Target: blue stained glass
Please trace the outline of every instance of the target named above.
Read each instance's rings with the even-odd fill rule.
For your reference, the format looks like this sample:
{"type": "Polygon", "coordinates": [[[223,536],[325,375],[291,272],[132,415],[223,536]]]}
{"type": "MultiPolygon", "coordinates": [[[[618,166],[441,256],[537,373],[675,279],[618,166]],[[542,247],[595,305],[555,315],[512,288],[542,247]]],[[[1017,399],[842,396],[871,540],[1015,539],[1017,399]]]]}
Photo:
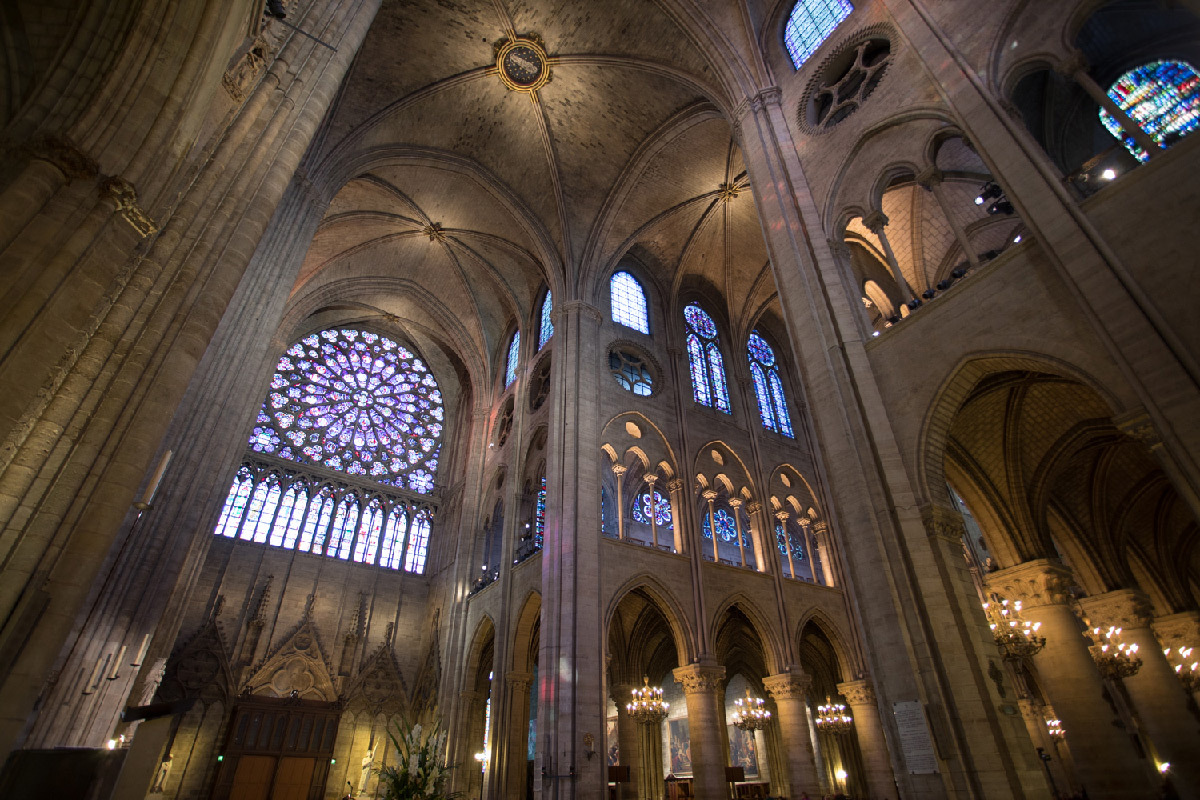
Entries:
{"type": "Polygon", "coordinates": [[[793,8],[786,23],[784,33],[784,41],[794,66],[797,70],[832,33],[837,26],[853,12],[853,5],[847,0],[799,0],[793,8]]]}
{"type": "Polygon", "coordinates": [[[429,450],[421,440],[433,441],[440,437],[441,427],[428,426],[428,417],[443,419],[442,400],[435,378],[417,356],[386,337],[364,331],[337,328],[309,335],[290,347],[278,363],[271,390],[259,414],[249,444],[253,451],[271,453],[302,463],[319,464],[355,475],[369,476],[379,483],[430,492],[436,464],[424,464],[426,475],[410,478],[413,467],[429,450]],[[295,449],[283,448],[279,430],[295,449]],[[426,428],[413,436],[422,425],[426,428]]]}
{"type": "Polygon", "coordinates": [[[535,521],[535,535],[534,544],[537,549],[541,549],[544,539],[546,508],[547,493],[546,486],[546,479],[544,475],[540,478],[540,487],[537,495],[535,521]]]}
{"type": "Polygon", "coordinates": [[[236,533],[245,510],[247,500],[253,487],[253,476],[249,469],[242,467],[238,472],[221,513],[215,530],[215,534],[231,537],[236,533]]]}
{"type": "Polygon", "coordinates": [[[514,332],[508,348],[507,354],[505,376],[505,386],[509,385],[515,380],[518,362],[520,346],[520,330],[514,332]]]}
{"type": "MultiPolygon", "coordinates": [[[[786,541],[789,542],[792,550],[793,562],[805,559],[804,549],[802,543],[797,535],[789,532],[786,537],[786,541]]],[[[787,548],[783,527],[777,524],[775,529],[777,546],[780,552],[784,557],[786,563],[787,548]]]]}
{"type": "MultiPolygon", "coordinates": [[[[1155,140],[1166,145],[1200,127],[1200,77],[1189,63],[1178,61],[1159,61],[1143,65],[1123,74],[1108,90],[1109,97],[1155,140]]],[[[1101,108],[1099,114],[1102,125],[1143,163],[1150,157],[1105,109],[1101,108]]]]}
{"type": "Polygon", "coordinates": [[[693,334],[689,334],[687,341],[690,369],[693,384],[695,401],[702,405],[711,406],[712,402],[705,366],[705,362],[699,339],[693,334]]]}
{"type": "MultiPolygon", "coordinates": [[[[715,520],[716,528],[720,541],[737,543],[737,533],[736,522],[731,514],[726,509],[716,509],[712,516],[715,520]]],[[[712,524],[709,514],[705,513],[703,520],[703,536],[708,539],[712,539],[712,524]]]]}
{"type": "Polygon", "coordinates": [[[758,332],[754,331],[751,335],[747,349],[756,396],[761,419],[765,428],[794,439],[792,428],[774,351],[758,332]]]}
{"type": "Polygon", "coordinates": [[[552,336],[554,332],[553,323],[551,319],[552,309],[552,296],[550,291],[547,291],[541,308],[540,319],[539,340],[538,349],[542,349],[552,336]]]}
{"type": "Polygon", "coordinates": [[[392,569],[398,569],[400,566],[407,527],[407,512],[403,506],[398,505],[390,512],[384,534],[379,564],[392,569]]]}
{"type": "MultiPolygon", "coordinates": [[[[653,493],[654,523],[658,528],[671,528],[673,523],[671,507],[669,499],[655,489],[653,493]]],[[[651,525],[651,496],[649,491],[643,491],[636,499],[633,510],[633,516],[636,521],[646,525],[651,525]]]]}
{"type": "Polygon", "coordinates": [[[649,333],[647,300],[640,284],[629,272],[621,271],[613,275],[610,282],[610,297],[613,321],[647,334],[649,333]]]}
{"type": "Polygon", "coordinates": [[[426,561],[428,542],[432,516],[428,509],[422,509],[415,514],[412,529],[409,534],[404,566],[405,571],[423,574],[426,561]]]}
{"type": "Polygon", "coordinates": [[[706,339],[712,339],[716,337],[717,333],[717,329],[715,323],[710,316],[695,304],[690,304],[684,308],[685,319],[690,327],[694,330],[702,337],[706,339]]]}
{"type": "Polygon", "coordinates": [[[715,406],[726,413],[730,413],[730,405],[722,358],[715,343],[709,343],[707,353],[710,372],[710,378],[713,385],[713,390],[715,406]]]}

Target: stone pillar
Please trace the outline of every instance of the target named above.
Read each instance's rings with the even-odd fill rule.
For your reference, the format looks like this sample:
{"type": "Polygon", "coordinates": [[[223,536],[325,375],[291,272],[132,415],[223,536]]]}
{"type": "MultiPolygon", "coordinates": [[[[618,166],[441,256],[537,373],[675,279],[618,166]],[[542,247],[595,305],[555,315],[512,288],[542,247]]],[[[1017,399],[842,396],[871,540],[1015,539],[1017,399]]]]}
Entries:
{"type": "Polygon", "coordinates": [[[1055,70],[1074,81],[1099,105],[1117,120],[1124,132],[1128,133],[1143,150],[1152,158],[1163,152],[1161,145],[1142,129],[1107,93],[1089,74],[1087,60],[1081,51],[1075,51],[1070,58],[1057,64],[1055,70]]]}
{"type": "Polygon", "coordinates": [[[1051,717],[1057,718],[1049,708],[1032,697],[1018,699],[1018,706],[1035,750],[1040,747],[1050,760],[1044,762],[1043,768],[1052,779],[1051,790],[1069,794],[1077,790],[1077,784],[1074,780],[1066,759],[1067,747],[1065,742],[1058,741],[1049,735],[1046,720],[1051,717]]]}
{"type": "MultiPolygon", "coordinates": [[[[504,757],[501,763],[493,754],[493,767],[497,769],[502,762],[504,772],[501,782],[505,798],[523,797],[525,793],[528,752],[530,693],[533,677],[532,673],[510,672],[505,676],[508,689],[507,708],[508,722],[503,744],[504,757]]],[[[500,749],[493,743],[493,751],[500,749]]]]}
{"type": "Polygon", "coordinates": [[[874,800],[892,800],[896,797],[894,777],[874,690],[868,679],[838,683],[836,689],[845,698],[854,722],[854,731],[863,759],[869,796],[874,800]]]}
{"type": "Polygon", "coordinates": [[[673,672],[676,682],[682,684],[686,700],[689,728],[695,795],[699,800],[724,800],[729,792],[724,779],[724,768],[727,764],[727,748],[723,748],[724,710],[724,690],[725,668],[719,665],[698,663],[676,668],[673,672]]]}
{"type": "Polygon", "coordinates": [[[662,723],[638,726],[638,743],[640,755],[639,765],[641,769],[635,785],[637,800],[658,800],[663,796],[665,775],[663,767],[662,744],[662,723]]]}
{"type": "Polygon", "coordinates": [[[915,296],[904,277],[886,234],[885,228],[889,221],[887,217],[880,211],[875,211],[862,218],[863,225],[876,235],[883,247],[888,264],[902,296],[907,300],[914,300],[915,296]]]}
{"type": "MultiPolygon", "coordinates": [[[[637,686],[623,683],[611,686],[611,697],[617,709],[617,742],[619,750],[618,764],[630,767],[630,783],[623,785],[620,791],[623,800],[635,797],[641,782],[642,764],[642,739],[640,730],[643,726],[638,724],[628,712],[627,705],[632,699],[632,690],[637,686]]],[[[603,755],[607,761],[607,751],[603,755]]]]}
{"type": "Polygon", "coordinates": [[[1138,756],[1114,708],[1106,697],[1106,688],[1089,652],[1081,624],[1070,608],[1066,587],[1073,582],[1066,568],[1045,559],[1038,559],[987,575],[987,588],[1004,598],[1023,602],[1022,614],[1028,619],[1041,622],[1040,634],[1046,638],[1046,645],[1032,660],[1040,686],[1061,720],[1077,767],[1079,780],[1092,800],[1113,800],[1154,797],[1154,793],[1146,777],[1145,764],[1138,756]]]}
{"type": "Polygon", "coordinates": [[[810,576],[813,583],[820,583],[817,571],[815,553],[812,543],[812,537],[810,531],[812,520],[806,516],[801,516],[798,521],[803,536],[805,551],[809,560],[810,576]]]}
{"type": "Polygon", "coordinates": [[[614,464],[611,468],[615,477],[618,531],[618,538],[622,540],[625,538],[624,530],[625,524],[625,520],[624,516],[625,508],[623,497],[623,480],[628,468],[621,464],[614,464]]]}
{"type": "Polygon", "coordinates": [[[741,515],[740,511],[743,501],[739,498],[734,497],[729,499],[729,503],[733,510],[733,514],[735,521],[738,547],[741,565],[744,568],[747,564],[745,550],[742,538],[743,536],[741,515]]]}
{"type": "Polygon", "coordinates": [[[978,256],[974,253],[964,229],[957,215],[945,195],[942,184],[944,176],[941,170],[934,166],[930,166],[916,176],[916,182],[933,194],[957,241],[972,268],[979,266],[978,256]]]}
{"type": "Polygon", "coordinates": [[[1082,599],[1081,605],[1091,625],[1105,627],[1112,625],[1122,628],[1123,642],[1137,645],[1142,665],[1136,674],[1122,679],[1142,729],[1151,741],[1159,762],[1169,762],[1175,788],[1184,800],[1197,800],[1200,796],[1200,726],[1188,707],[1188,697],[1151,629],[1152,606],[1148,598],[1138,591],[1122,589],[1082,599]]]}
{"type": "Polygon", "coordinates": [[[683,519],[682,514],[684,507],[684,491],[685,485],[683,479],[675,478],[666,483],[670,495],[672,508],[673,532],[673,543],[675,552],[680,553],[685,552],[683,533],[683,519]]]}
{"type": "Polygon", "coordinates": [[[652,543],[655,549],[658,550],[657,511],[657,506],[655,498],[655,484],[659,477],[653,473],[643,475],[643,479],[646,484],[650,500],[651,510],[649,515],[652,537],[652,543]]]}
{"type": "MultiPolygon", "coordinates": [[[[782,530],[786,560],[788,565],[788,577],[795,579],[795,569],[789,535],[786,528],[786,524],[790,514],[785,511],[779,511],[774,515],[779,521],[779,526],[782,530]]],[[[775,537],[778,538],[778,532],[775,537]]]]}
{"type": "Polygon", "coordinates": [[[822,574],[825,585],[831,587],[836,585],[831,558],[831,544],[829,538],[829,524],[821,519],[813,523],[813,530],[815,534],[817,550],[820,556],[822,574]]]}
{"type": "MultiPolygon", "coordinates": [[[[711,489],[707,489],[702,492],[703,499],[707,502],[710,533],[712,538],[713,558],[714,563],[720,562],[718,544],[719,539],[717,532],[715,521],[715,500],[717,496],[717,492],[711,489]]],[[[701,537],[702,535],[702,525],[701,527],[701,537]]]]}
{"type": "Polygon", "coordinates": [[[807,713],[807,698],[812,679],[799,670],[766,677],[763,682],[764,688],[769,692],[777,707],[775,717],[779,726],[784,750],[786,795],[790,797],[799,797],[802,790],[814,795],[821,793],[821,785],[818,779],[807,713]]]}
{"type": "Polygon", "coordinates": [[[750,533],[755,552],[755,569],[760,572],[772,572],[774,545],[769,535],[771,528],[768,515],[764,511],[764,505],[760,502],[755,500],[746,504],[745,509],[750,519],[751,525],[750,533]]]}

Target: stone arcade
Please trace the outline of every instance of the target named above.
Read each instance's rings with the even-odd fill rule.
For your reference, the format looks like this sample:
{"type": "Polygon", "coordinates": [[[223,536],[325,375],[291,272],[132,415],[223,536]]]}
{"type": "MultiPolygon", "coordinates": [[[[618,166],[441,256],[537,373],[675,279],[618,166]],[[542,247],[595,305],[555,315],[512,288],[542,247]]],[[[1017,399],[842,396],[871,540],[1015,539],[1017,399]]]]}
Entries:
{"type": "Polygon", "coordinates": [[[1199,281],[1193,236],[1200,215],[1200,17],[1198,0],[560,0],[191,0],[13,0],[0,5],[0,336],[0,795],[7,797],[373,798],[397,754],[387,733],[399,724],[441,725],[454,788],[468,798],[740,797],[1043,798],[1085,791],[1092,800],[1200,796],[1200,650],[1200,376],[1199,281]],[[663,690],[662,713],[631,715],[626,706],[647,685],[663,690]],[[734,726],[738,699],[770,715],[734,726]]]}

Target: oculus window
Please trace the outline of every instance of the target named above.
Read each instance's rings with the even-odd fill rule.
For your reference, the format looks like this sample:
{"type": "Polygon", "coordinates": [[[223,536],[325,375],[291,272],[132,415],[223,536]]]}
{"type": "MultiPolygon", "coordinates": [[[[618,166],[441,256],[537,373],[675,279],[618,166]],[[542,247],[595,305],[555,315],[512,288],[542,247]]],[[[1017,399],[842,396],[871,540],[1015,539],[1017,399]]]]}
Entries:
{"type": "MultiPolygon", "coordinates": [[[[1189,63],[1178,61],[1158,61],[1141,66],[1124,73],[1108,90],[1109,97],[1123,110],[1153,139],[1168,147],[1179,139],[1200,127],[1200,77],[1189,63]]],[[[1099,113],[1102,124],[1115,137],[1140,161],[1145,162],[1150,157],[1103,107],[1099,113]]]]}

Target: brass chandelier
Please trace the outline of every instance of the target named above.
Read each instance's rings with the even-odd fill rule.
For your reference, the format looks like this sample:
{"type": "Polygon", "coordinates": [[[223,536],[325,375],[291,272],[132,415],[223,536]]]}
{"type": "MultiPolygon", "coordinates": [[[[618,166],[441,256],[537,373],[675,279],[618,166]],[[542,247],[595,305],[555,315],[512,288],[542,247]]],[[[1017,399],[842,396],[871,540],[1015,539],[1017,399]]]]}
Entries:
{"type": "Polygon", "coordinates": [[[653,687],[649,685],[648,677],[643,678],[644,686],[640,689],[636,688],[631,691],[633,699],[626,707],[628,712],[633,719],[640,724],[648,725],[659,724],[669,715],[669,703],[663,701],[663,690],[659,687],[653,687]]]}
{"type": "Polygon", "coordinates": [[[1021,602],[1003,599],[993,593],[991,601],[982,604],[992,633],[997,645],[1008,659],[1023,659],[1033,656],[1045,646],[1046,639],[1038,634],[1041,624],[1023,618],[1021,614],[1021,602]]]}
{"type": "Polygon", "coordinates": [[[1111,625],[1106,629],[1102,626],[1094,626],[1087,634],[1093,639],[1090,648],[1091,654],[1102,676],[1108,679],[1126,678],[1136,674],[1142,665],[1142,659],[1137,655],[1138,645],[1124,643],[1120,637],[1122,629],[1111,625]]]}
{"type": "Polygon", "coordinates": [[[815,722],[818,731],[839,735],[850,733],[853,722],[852,718],[849,714],[845,705],[840,703],[834,703],[831,698],[827,695],[826,703],[818,706],[818,715],[815,722]]]}
{"type": "MultiPolygon", "coordinates": [[[[1174,671],[1188,693],[1192,693],[1200,689],[1200,662],[1192,659],[1193,647],[1180,647],[1175,649],[1176,655],[1174,666],[1174,671]]],[[[1164,649],[1164,655],[1170,658],[1171,648],[1164,649]]]]}
{"type": "Polygon", "coordinates": [[[735,700],[735,711],[732,717],[732,724],[743,731],[752,732],[764,728],[770,720],[771,714],[765,707],[764,699],[752,697],[749,689],[747,689],[746,698],[735,700]]]}

